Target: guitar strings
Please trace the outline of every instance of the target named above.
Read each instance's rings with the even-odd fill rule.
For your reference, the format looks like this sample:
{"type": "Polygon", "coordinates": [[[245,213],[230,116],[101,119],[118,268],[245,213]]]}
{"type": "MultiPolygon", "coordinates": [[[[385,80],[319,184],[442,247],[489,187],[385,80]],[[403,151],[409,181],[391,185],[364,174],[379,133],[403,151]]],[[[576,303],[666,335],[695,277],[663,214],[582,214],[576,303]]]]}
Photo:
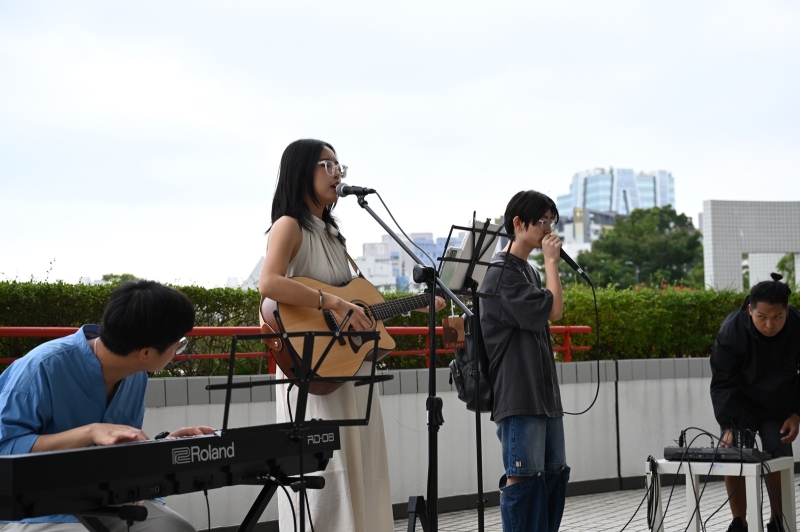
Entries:
{"type": "Polygon", "coordinates": [[[421,295],[405,299],[388,302],[386,304],[391,313],[390,316],[410,311],[423,306],[427,298],[426,296],[421,295]]]}
{"type": "Polygon", "coordinates": [[[381,320],[419,308],[427,302],[427,295],[423,294],[397,300],[379,303],[369,306],[369,308],[377,320],[381,320]]]}

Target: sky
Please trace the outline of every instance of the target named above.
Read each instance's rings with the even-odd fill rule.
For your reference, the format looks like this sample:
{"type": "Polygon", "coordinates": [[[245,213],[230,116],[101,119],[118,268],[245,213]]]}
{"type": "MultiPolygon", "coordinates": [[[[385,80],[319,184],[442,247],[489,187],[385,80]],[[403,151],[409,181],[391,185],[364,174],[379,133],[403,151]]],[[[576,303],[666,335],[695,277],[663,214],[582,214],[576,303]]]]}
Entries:
{"type": "MultiPolygon", "coordinates": [[[[554,197],[567,193],[573,174],[596,166],[670,171],[675,179],[676,209],[696,219],[704,200],[800,201],[800,3],[785,1],[541,1],[333,2],[241,0],[209,1],[3,1],[0,5],[0,280],[65,280],[125,273],[169,283],[224,286],[229,277],[246,278],[263,254],[281,151],[294,139],[311,137],[329,141],[349,168],[348,184],[376,188],[404,230],[446,236],[451,225],[500,215],[514,192],[533,188],[554,197]]],[[[341,199],[335,210],[352,256],[361,256],[362,243],[379,241],[385,231],[350,197],[341,199]]],[[[387,222],[391,221],[375,196],[368,196],[370,206],[387,222]]]]}

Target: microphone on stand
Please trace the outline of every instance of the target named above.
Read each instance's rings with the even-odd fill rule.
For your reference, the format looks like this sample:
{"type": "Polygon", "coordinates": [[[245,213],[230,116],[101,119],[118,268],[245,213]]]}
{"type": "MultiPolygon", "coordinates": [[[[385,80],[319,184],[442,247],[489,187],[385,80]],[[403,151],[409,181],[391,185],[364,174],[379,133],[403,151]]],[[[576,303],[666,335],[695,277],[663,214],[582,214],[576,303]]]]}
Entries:
{"type": "Polygon", "coordinates": [[[580,275],[591,285],[593,286],[592,282],[582,268],[565,252],[562,247],[560,250],[560,255],[561,259],[577,272],[580,275]]]}
{"type": "Polygon", "coordinates": [[[339,197],[345,197],[351,195],[363,196],[369,194],[376,193],[375,189],[363,187],[346,185],[343,183],[339,183],[336,187],[336,192],[339,197]]]}

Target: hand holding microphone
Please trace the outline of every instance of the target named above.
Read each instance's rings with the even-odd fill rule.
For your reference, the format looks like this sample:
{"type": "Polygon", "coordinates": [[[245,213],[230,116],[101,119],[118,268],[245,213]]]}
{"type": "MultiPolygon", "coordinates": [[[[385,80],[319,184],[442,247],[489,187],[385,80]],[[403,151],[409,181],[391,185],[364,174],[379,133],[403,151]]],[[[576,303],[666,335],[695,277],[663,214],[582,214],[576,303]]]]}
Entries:
{"type": "Polygon", "coordinates": [[[545,260],[558,261],[559,256],[559,252],[561,249],[562,243],[556,234],[550,233],[543,236],[541,247],[545,260]]]}
{"type": "Polygon", "coordinates": [[[572,268],[591,285],[593,286],[592,282],[584,271],[564,250],[562,246],[562,243],[555,233],[550,233],[545,235],[542,241],[542,252],[546,260],[557,260],[559,257],[572,268]]]}

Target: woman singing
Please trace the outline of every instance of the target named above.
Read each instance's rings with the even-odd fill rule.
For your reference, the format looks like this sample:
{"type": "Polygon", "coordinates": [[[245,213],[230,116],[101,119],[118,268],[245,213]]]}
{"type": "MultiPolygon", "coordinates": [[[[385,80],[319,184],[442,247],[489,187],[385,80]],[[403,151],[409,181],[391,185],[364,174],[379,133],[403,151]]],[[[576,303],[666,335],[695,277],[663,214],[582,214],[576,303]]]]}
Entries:
{"type": "MultiPolygon", "coordinates": [[[[357,330],[369,330],[373,324],[362,308],[332,294],[310,288],[291,279],[296,276],[309,277],[333,286],[341,286],[353,278],[345,249],[345,241],[331,212],[337,201],[336,187],[346,175],[347,167],[340,164],[333,146],[319,140],[303,139],[291,143],[282,155],[277,186],[273,200],[267,252],[259,279],[259,290],[262,297],[293,306],[332,310],[340,321],[352,310],[349,324],[357,330]]],[[[341,428],[341,450],[336,452],[322,475],[325,479],[325,489],[308,491],[311,517],[316,532],[393,532],[393,518],[385,436],[380,402],[377,393],[373,398],[369,426],[341,428]]],[[[306,418],[338,419],[364,417],[369,387],[354,387],[350,381],[328,395],[309,395],[306,418]]],[[[292,514],[286,497],[279,497],[280,531],[294,531],[292,514]]],[[[276,390],[278,422],[289,421],[286,388],[285,384],[276,390]]],[[[293,409],[296,401],[296,386],[288,401],[293,409]]],[[[368,364],[363,365],[358,375],[370,374],[368,364]]],[[[295,509],[299,503],[297,495],[291,492],[295,509]]],[[[277,378],[284,378],[279,369],[277,378]]]]}

